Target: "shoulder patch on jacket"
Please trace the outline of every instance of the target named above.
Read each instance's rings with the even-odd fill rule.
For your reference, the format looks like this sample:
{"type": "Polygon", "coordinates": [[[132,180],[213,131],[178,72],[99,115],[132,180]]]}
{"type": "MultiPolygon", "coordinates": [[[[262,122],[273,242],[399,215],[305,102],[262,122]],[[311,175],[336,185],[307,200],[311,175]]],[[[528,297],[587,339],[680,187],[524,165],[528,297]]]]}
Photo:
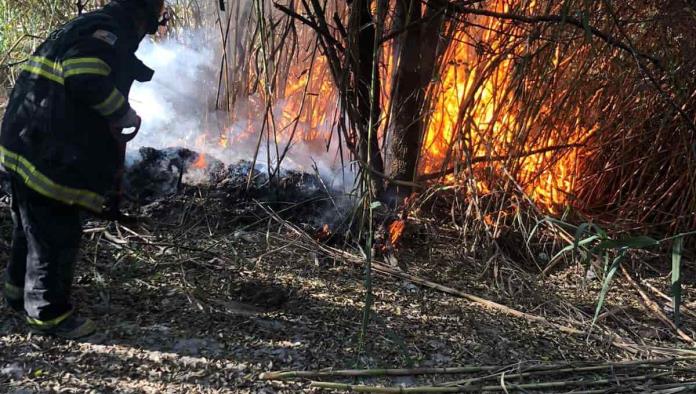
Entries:
{"type": "Polygon", "coordinates": [[[102,41],[110,45],[110,46],[114,46],[118,38],[116,35],[108,31],[99,29],[101,30],[96,30],[91,36],[102,41]]]}

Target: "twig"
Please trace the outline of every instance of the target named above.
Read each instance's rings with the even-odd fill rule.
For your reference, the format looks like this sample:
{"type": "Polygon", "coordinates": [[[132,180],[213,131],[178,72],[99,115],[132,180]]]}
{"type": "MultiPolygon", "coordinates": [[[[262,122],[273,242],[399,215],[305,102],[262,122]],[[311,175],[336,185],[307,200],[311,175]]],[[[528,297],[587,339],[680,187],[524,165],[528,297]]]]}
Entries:
{"type": "Polygon", "coordinates": [[[312,28],[316,32],[322,36],[326,41],[336,47],[340,52],[344,51],[344,48],[342,44],[332,36],[328,30],[323,28],[317,24],[310,20],[300,15],[283,5],[276,2],[274,2],[274,7],[291,17],[298,20],[304,24],[312,28]]]}
{"type": "Polygon", "coordinates": [[[662,69],[660,62],[656,57],[635,51],[631,46],[624,43],[612,36],[569,15],[548,15],[530,16],[505,12],[497,12],[482,8],[462,7],[456,4],[448,3],[452,10],[466,14],[479,15],[492,17],[527,23],[556,23],[567,24],[586,31],[610,45],[649,61],[658,68],[662,69]]]}

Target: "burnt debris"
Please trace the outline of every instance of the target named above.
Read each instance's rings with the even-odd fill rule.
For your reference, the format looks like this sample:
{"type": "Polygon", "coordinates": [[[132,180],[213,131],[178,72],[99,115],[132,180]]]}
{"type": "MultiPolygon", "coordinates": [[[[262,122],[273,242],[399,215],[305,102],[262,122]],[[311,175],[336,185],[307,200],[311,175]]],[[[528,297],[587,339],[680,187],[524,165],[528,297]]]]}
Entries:
{"type": "Polygon", "coordinates": [[[296,170],[283,170],[271,178],[265,168],[260,165],[252,166],[252,162],[244,160],[228,165],[208,155],[177,147],[164,149],[144,148],[129,154],[124,177],[124,190],[126,209],[150,217],[159,217],[176,208],[179,200],[202,194],[230,208],[240,223],[253,222],[266,215],[256,202],[262,203],[280,213],[282,217],[299,225],[311,233],[328,228],[332,239],[344,230],[352,203],[343,192],[333,189],[315,173],[308,173],[296,170]]]}
{"type": "Polygon", "coordinates": [[[124,193],[131,202],[146,204],[180,193],[187,186],[196,186],[215,189],[226,192],[230,198],[260,198],[266,200],[282,200],[290,202],[298,202],[319,192],[335,195],[336,191],[327,189],[317,175],[294,170],[281,171],[279,175],[271,179],[260,164],[252,168],[252,162],[243,160],[227,166],[221,161],[210,156],[184,148],[174,148],[158,149],[145,147],[129,154],[124,179],[124,193]],[[246,188],[250,175],[251,181],[248,188],[246,188]]]}

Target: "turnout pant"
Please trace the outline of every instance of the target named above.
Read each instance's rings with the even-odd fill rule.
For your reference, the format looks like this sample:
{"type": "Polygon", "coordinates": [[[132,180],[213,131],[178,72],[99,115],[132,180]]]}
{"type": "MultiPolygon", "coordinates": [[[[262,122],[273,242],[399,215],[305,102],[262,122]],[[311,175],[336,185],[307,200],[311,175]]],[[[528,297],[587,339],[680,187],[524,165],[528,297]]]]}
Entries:
{"type": "Polygon", "coordinates": [[[59,321],[73,310],[70,300],[75,261],[78,253],[81,235],[80,213],[78,208],[64,204],[44,196],[26,187],[23,182],[13,178],[11,183],[12,193],[12,205],[13,235],[10,259],[7,269],[7,287],[15,289],[18,294],[24,294],[24,308],[29,318],[49,323],[55,320],[59,321]]]}

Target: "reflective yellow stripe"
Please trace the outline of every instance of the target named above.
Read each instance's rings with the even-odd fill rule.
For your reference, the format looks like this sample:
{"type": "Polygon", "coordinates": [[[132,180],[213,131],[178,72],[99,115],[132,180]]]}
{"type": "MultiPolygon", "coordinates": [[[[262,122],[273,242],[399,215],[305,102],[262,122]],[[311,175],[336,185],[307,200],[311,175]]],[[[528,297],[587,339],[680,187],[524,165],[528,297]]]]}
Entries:
{"type": "Polygon", "coordinates": [[[102,212],[105,200],[102,196],[88,190],[71,188],[57,184],[36,169],[37,168],[22,156],[8,150],[4,147],[0,146],[0,163],[8,170],[12,171],[22,178],[27,186],[39,193],[45,196],[62,202],[71,205],[78,205],[96,212],[102,212]]]}
{"type": "Polygon", "coordinates": [[[76,69],[71,69],[65,72],[64,77],[67,78],[79,75],[93,75],[108,76],[110,72],[104,70],[99,68],[74,68],[76,69]]]}
{"type": "Polygon", "coordinates": [[[31,56],[23,67],[24,70],[30,73],[44,77],[60,84],[64,84],[64,79],[72,76],[89,74],[93,75],[108,76],[112,71],[110,66],[102,60],[96,57],[72,58],[62,62],[62,64],[40,56],[31,56]]]}
{"type": "Polygon", "coordinates": [[[62,85],[63,83],[64,85],[64,79],[61,77],[54,75],[43,70],[37,67],[32,67],[28,65],[23,65],[22,69],[30,73],[41,76],[58,83],[62,85]]]}
{"type": "Polygon", "coordinates": [[[64,79],[66,78],[77,75],[89,74],[107,76],[111,73],[111,67],[105,62],[98,58],[92,57],[87,58],[72,58],[62,62],[64,79]]]}
{"type": "Polygon", "coordinates": [[[44,57],[36,56],[30,56],[29,60],[43,65],[53,70],[55,73],[60,74],[62,73],[62,68],[61,64],[53,61],[44,57]]]}
{"type": "Polygon", "coordinates": [[[54,319],[48,320],[49,321],[44,321],[27,316],[26,318],[28,323],[31,325],[41,329],[49,329],[54,327],[58,325],[72,315],[73,311],[72,309],[64,314],[54,319]]]}
{"type": "Polygon", "coordinates": [[[59,64],[40,57],[33,56],[29,58],[27,63],[22,66],[23,70],[28,72],[48,79],[60,84],[64,84],[64,81],[62,68],[59,64]]]}
{"type": "Polygon", "coordinates": [[[4,291],[5,296],[10,299],[15,300],[19,300],[23,298],[23,288],[13,285],[9,282],[5,282],[4,291]]]}
{"type": "Polygon", "coordinates": [[[94,109],[104,116],[108,116],[113,114],[125,104],[125,98],[115,87],[111,94],[101,103],[92,107],[94,109]]]}

